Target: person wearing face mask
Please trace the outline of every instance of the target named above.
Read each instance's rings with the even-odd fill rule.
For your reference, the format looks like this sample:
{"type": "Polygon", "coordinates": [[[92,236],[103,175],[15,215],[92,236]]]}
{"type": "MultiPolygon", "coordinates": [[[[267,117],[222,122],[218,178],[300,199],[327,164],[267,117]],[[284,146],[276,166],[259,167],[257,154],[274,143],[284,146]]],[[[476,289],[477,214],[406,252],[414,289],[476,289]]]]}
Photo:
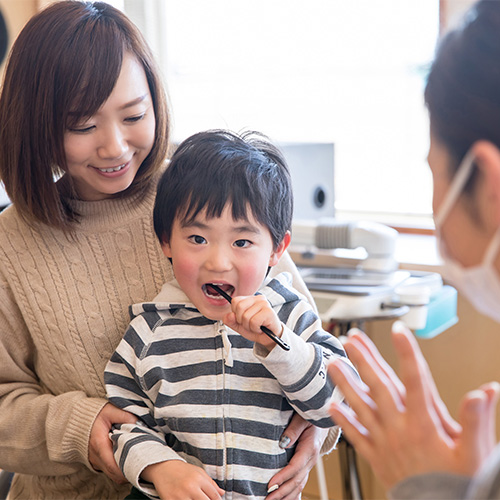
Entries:
{"type": "MultiPolygon", "coordinates": [[[[498,302],[500,295],[500,281],[495,266],[495,260],[498,255],[500,247],[500,228],[495,233],[484,253],[484,258],[480,264],[466,267],[454,258],[447,246],[445,238],[441,236],[447,218],[463,192],[467,182],[472,176],[475,165],[475,155],[488,154],[489,144],[483,143],[478,145],[467,153],[456,173],[444,199],[434,217],[440,253],[444,263],[445,277],[456,286],[478,311],[500,322],[500,310],[498,302]]],[[[490,153],[495,154],[494,150],[490,153]]]]}
{"type": "MultiPolygon", "coordinates": [[[[500,498],[500,447],[495,438],[495,412],[500,390],[498,382],[486,384],[464,396],[457,421],[452,419],[439,395],[428,366],[411,332],[399,321],[393,325],[392,337],[400,368],[400,379],[383,358],[368,337],[360,331],[352,331],[345,345],[347,353],[356,366],[363,382],[359,382],[337,363],[330,365],[329,374],[344,394],[347,405],[334,403],[329,412],[335,422],[342,426],[348,439],[368,462],[387,490],[389,497],[401,499],[475,499],[500,498]]],[[[468,12],[461,26],[448,34],[441,42],[428,77],[425,96],[430,115],[431,140],[428,161],[433,175],[433,204],[437,238],[444,263],[443,277],[459,289],[480,312],[500,323],[500,1],[480,0],[468,12]]]]}

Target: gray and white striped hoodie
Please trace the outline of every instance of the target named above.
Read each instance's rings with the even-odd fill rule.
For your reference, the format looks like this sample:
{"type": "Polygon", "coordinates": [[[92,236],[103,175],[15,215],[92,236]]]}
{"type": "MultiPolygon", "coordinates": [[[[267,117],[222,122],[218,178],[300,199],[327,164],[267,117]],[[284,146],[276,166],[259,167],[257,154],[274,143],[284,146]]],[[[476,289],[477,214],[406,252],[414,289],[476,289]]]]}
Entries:
{"type": "Polygon", "coordinates": [[[282,339],[290,345],[290,351],[285,351],[277,346],[270,352],[246,339],[220,322],[208,319],[200,314],[188,300],[175,280],[166,284],[152,303],[136,304],[130,307],[132,321],[105,370],[105,381],[109,399],[114,404],[138,416],[139,424],[118,426],[112,433],[116,460],[128,480],[151,498],[158,498],[154,487],[140,478],[141,471],[148,465],[172,459],[180,459],[201,467],[226,491],[225,500],[247,498],[264,499],[272,476],[287,464],[294,451],[279,448],[279,440],[294,411],[317,426],[329,427],[334,425],[327,412],[332,400],[340,400],[343,396],[336,390],[326,372],[326,364],[332,359],[341,357],[352,367],[340,342],[322,329],[320,320],[304,297],[291,288],[291,275],[283,273],[266,282],[259,292],[269,300],[284,325],[282,339]]]}

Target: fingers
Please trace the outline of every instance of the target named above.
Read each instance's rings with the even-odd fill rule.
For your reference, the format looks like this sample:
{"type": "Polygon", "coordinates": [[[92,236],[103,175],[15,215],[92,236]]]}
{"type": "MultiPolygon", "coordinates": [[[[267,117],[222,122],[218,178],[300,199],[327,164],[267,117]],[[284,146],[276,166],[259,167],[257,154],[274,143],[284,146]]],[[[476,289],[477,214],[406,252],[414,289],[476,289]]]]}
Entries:
{"type": "Polygon", "coordinates": [[[266,500],[301,500],[301,494],[307,482],[309,471],[301,470],[297,476],[291,478],[279,486],[275,485],[270,486],[266,500]]]}
{"type": "MultiPolygon", "coordinates": [[[[329,374],[335,384],[340,390],[356,415],[358,420],[367,428],[371,429],[378,424],[375,419],[375,414],[377,411],[377,406],[370,395],[366,385],[353,375],[352,371],[340,360],[336,360],[328,365],[328,370],[329,374]]],[[[360,373],[363,378],[361,373],[364,369],[360,369],[360,373]]],[[[340,424],[335,420],[333,421],[337,424],[340,424]]]]}
{"type": "Polygon", "coordinates": [[[464,428],[463,434],[465,443],[464,446],[471,446],[471,439],[475,442],[479,456],[484,458],[489,455],[496,445],[496,408],[498,401],[500,391],[500,387],[498,383],[494,382],[481,386],[479,390],[472,391],[465,396],[462,402],[460,413],[460,419],[464,428]]]}
{"type": "Polygon", "coordinates": [[[110,422],[114,424],[116,423],[125,424],[133,424],[137,422],[137,417],[129,412],[120,409],[111,404],[105,405],[107,415],[106,415],[110,422]]]}
{"type": "Polygon", "coordinates": [[[346,371],[342,371],[344,368],[341,363],[331,363],[328,368],[329,373],[332,378],[344,395],[346,400],[351,406],[351,408],[344,403],[333,403],[329,409],[332,420],[341,427],[346,436],[359,453],[369,461],[372,459],[373,450],[372,445],[372,433],[377,435],[379,434],[378,425],[376,418],[376,405],[363,390],[359,393],[355,386],[350,384],[355,382],[353,376],[349,381],[346,375],[346,371]]]}
{"type": "Polygon", "coordinates": [[[351,444],[355,447],[356,451],[367,460],[371,462],[373,455],[373,443],[369,432],[359,421],[355,413],[348,406],[343,403],[332,403],[330,410],[332,418],[342,429],[342,431],[346,436],[351,444]]]}
{"type": "Polygon", "coordinates": [[[396,322],[393,326],[393,342],[398,358],[402,382],[406,388],[407,424],[414,429],[418,429],[421,440],[426,436],[431,440],[435,438],[448,448],[453,447],[453,441],[460,436],[461,428],[451,417],[444,403],[441,399],[428,365],[412,332],[401,322],[396,322]]]}
{"type": "Polygon", "coordinates": [[[445,434],[454,439],[461,433],[461,427],[451,416],[440,395],[427,363],[413,334],[400,320],[393,324],[393,341],[399,360],[401,378],[409,391],[411,389],[411,397],[408,406],[410,415],[418,415],[413,413],[413,409],[419,408],[423,411],[427,408],[426,414],[443,430],[445,434]]]}
{"type": "Polygon", "coordinates": [[[89,440],[89,461],[96,470],[104,472],[108,477],[118,484],[122,484],[127,482],[121,471],[115,461],[112,448],[112,443],[109,437],[109,433],[113,424],[118,423],[136,423],[137,417],[128,412],[122,410],[109,403],[107,403],[97,416],[92,427],[89,440]]]}
{"type": "Polygon", "coordinates": [[[382,420],[389,422],[395,414],[404,411],[404,391],[401,387],[401,383],[395,373],[391,370],[378,352],[375,346],[366,342],[363,334],[354,334],[348,338],[344,345],[347,354],[356,367],[362,380],[369,390],[354,381],[354,375],[349,375],[347,370],[343,370],[352,381],[351,389],[357,389],[357,398],[351,399],[355,394],[350,390],[349,395],[343,391],[345,396],[364,425],[369,428],[369,422],[365,420],[369,414],[365,413],[369,406],[373,410],[377,407],[377,413],[382,420]],[[375,406],[369,403],[374,402],[375,406]],[[369,400],[364,395],[369,396],[369,400]]]}
{"type": "Polygon", "coordinates": [[[243,297],[234,297],[231,306],[234,314],[236,322],[249,332],[260,335],[261,333],[260,326],[266,326],[278,336],[281,330],[281,324],[276,314],[265,297],[261,295],[243,297]]]}
{"type": "Polygon", "coordinates": [[[395,389],[404,397],[405,392],[405,388],[391,367],[382,356],[373,342],[366,334],[357,328],[353,328],[348,333],[350,339],[356,339],[360,344],[364,346],[367,352],[371,357],[371,364],[376,364],[379,368],[386,376],[394,385],[395,389]]]}
{"type": "Polygon", "coordinates": [[[306,484],[311,467],[305,468],[298,468],[294,474],[287,473],[285,478],[279,479],[279,483],[274,477],[268,482],[268,495],[266,496],[266,500],[280,500],[301,499],[301,493],[306,484]]]}
{"type": "Polygon", "coordinates": [[[283,434],[280,441],[280,447],[286,448],[295,444],[297,440],[302,434],[306,429],[312,425],[295,412],[283,434]]]}
{"type": "Polygon", "coordinates": [[[128,483],[121,470],[116,463],[113,452],[111,442],[107,445],[103,445],[100,456],[102,465],[102,471],[111,479],[118,484],[124,484],[128,483]]]}
{"type": "Polygon", "coordinates": [[[204,488],[203,489],[204,492],[210,500],[220,500],[225,493],[225,491],[218,486],[215,482],[216,481],[211,480],[211,482],[204,488]]]}
{"type": "Polygon", "coordinates": [[[496,382],[492,382],[484,385],[480,388],[485,392],[488,400],[487,411],[487,415],[486,426],[488,430],[488,446],[490,453],[496,445],[496,412],[498,401],[500,397],[500,385],[496,382]]]}
{"type": "Polygon", "coordinates": [[[429,384],[435,385],[433,379],[427,364],[411,331],[401,322],[396,322],[393,326],[392,333],[394,346],[398,357],[401,379],[407,390],[406,401],[409,416],[413,416],[420,418],[425,415],[426,416],[437,417],[434,406],[435,400],[432,396],[429,384]]]}
{"type": "Polygon", "coordinates": [[[232,312],[230,312],[225,315],[223,319],[223,323],[233,330],[238,331],[237,329],[239,325],[237,323],[235,314],[232,312]]]}
{"type": "Polygon", "coordinates": [[[463,429],[460,451],[464,459],[464,474],[473,474],[481,464],[484,459],[489,453],[488,439],[489,431],[487,424],[489,418],[488,413],[489,402],[488,397],[484,391],[480,390],[476,390],[468,393],[465,397],[461,406],[459,419],[462,425],[463,429]]]}
{"type": "Polygon", "coordinates": [[[312,451],[310,447],[302,447],[302,450],[298,447],[288,465],[276,474],[268,483],[268,495],[265,500],[295,500],[301,498],[301,493],[307,482],[309,472],[316,462],[317,456],[317,452],[312,451]]]}
{"type": "Polygon", "coordinates": [[[98,471],[102,472],[112,480],[118,484],[125,484],[127,481],[120,470],[115,461],[111,442],[107,434],[100,434],[94,433],[94,437],[89,446],[89,460],[94,468],[98,471]]]}
{"type": "Polygon", "coordinates": [[[309,472],[316,462],[318,456],[321,448],[328,434],[328,430],[321,429],[307,423],[298,415],[294,415],[283,436],[289,435],[292,437],[291,444],[297,441],[297,445],[294,453],[288,465],[276,474],[268,483],[269,490],[277,485],[279,488],[269,492],[267,500],[292,500],[301,499],[300,495],[307,481],[309,472]]]}
{"type": "MultiPolygon", "coordinates": [[[[443,401],[442,402],[436,387],[435,391],[432,387],[429,387],[432,393],[432,398],[434,407],[440,421],[444,430],[452,439],[456,439],[462,432],[462,428],[459,423],[454,420],[451,416],[446,406],[443,401]]],[[[434,386],[434,382],[432,385],[434,386]]]]}

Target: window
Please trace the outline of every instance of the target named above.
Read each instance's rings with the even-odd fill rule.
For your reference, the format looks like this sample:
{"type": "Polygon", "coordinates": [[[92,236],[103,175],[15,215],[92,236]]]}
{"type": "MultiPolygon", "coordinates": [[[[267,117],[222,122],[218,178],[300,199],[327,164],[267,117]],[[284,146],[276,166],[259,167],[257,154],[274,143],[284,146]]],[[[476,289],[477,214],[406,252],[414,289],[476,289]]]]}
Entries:
{"type": "Polygon", "coordinates": [[[439,0],[251,0],[143,0],[144,9],[139,9],[137,0],[124,0],[124,7],[149,39],[161,62],[173,109],[173,140],[178,141],[197,131],[216,127],[259,130],[278,142],[333,142],[335,146],[335,196],[337,216],[358,219],[374,218],[389,223],[431,226],[431,176],[426,164],[428,144],[428,116],[422,100],[426,73],[433,57],[439,26],[439,0]]]}

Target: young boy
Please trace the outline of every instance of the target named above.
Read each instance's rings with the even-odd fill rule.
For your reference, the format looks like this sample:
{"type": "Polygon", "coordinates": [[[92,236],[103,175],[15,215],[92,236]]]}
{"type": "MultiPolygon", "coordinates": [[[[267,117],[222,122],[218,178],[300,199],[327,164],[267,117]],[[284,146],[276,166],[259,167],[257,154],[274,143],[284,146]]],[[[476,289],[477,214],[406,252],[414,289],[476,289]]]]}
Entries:
{"type": "Polygon", "coordinates": [[[110,402],[140,417],[137,425],[123,425],[112,433],[116,459],[128,481],[151,498],[247,498],[264,499],[272,486],[268,481],[289,462],[293,450],[280,449],[279,440],[294,411],[317,426],[334,426],[328,415],[329,404],[342,398],[326,375],[325,362],[340,356],[351,366],[339,341],[322,330],[320,320],[304,297],[292,288],[289,273],[283,273],[272,279],[266,278],[270,267],[276,265],[289,244],[293,205],[290,176],[281,153],[262,136],[250,133],[239,136],[226,131],[208,131],[191,136],[179,146],[159,183],[154,211],[154,226],[166,257],[171,260],[176,280],[166,283],[152,303],[136,304],[131,307],[132,322],[106,369],[105,380],[110,402]],[[266,327],[290,347],[286,351],[261,330],[266,327]],[[231,303],[212,288],[213,283],[231,297],[231,303]]]}

